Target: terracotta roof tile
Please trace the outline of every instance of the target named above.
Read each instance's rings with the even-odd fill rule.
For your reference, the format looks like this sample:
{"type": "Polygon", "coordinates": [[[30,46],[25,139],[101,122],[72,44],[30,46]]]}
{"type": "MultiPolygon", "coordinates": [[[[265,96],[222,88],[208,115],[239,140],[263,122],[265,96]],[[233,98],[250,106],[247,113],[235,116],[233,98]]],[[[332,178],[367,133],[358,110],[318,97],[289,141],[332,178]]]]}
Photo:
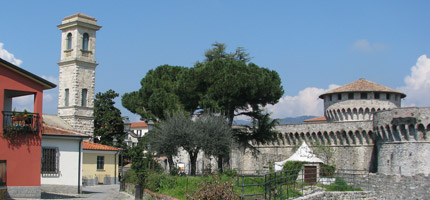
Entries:
{"type": "Polygon", "coordinates": [[[143,122],[134,122],[132,123],[131,124],[131,128],[146,127],[148,126],[147,123],[143,122]]]}
{"type": "Polygon", "coordinates": [[[86,150],[95,150],[112,151],[119,151],[119,148],[114,147],[106,145],[99,144],[85,141],[83,141],[83,149],[86,150]]]}
{"type": "Polygon", "coordinates": [[[368,92],[372,91],[379,92],[387,92],[401,94],[402,98],[406,97],[406,95],[398,91],[384,86],[370,81],[365,79],[360,79],[358,80],[338,88],[329,91],[319,96],[319,98],[323,98],[324,95],[329,94],[337,93],[350,92],[368,92]]]}
{"type": "Polygon", "coordinates": [[[90,136],[86,135],[83,133],[68,129],[66,129],[54,126],[51,125],[43,124],[42,131],[42,135],[62,136],[79,137],[88,137],[90,136]]]}
{"type": "Polygon", "coordinates": [[[305,120],[303,121],[306,122],[319,122],[326,121],[326,119],[323,115],[322,117],[318,117],[305,120]]]}

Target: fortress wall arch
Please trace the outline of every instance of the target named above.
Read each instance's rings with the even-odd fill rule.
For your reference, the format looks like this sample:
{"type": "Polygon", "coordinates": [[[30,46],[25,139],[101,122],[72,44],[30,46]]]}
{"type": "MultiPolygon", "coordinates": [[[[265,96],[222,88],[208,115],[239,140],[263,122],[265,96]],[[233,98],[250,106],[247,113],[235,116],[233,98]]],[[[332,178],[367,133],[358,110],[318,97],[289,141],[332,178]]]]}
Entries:
{"type": "Polygon", "coordinates": [[[426,141],[427,139],[427,137],[425,129],[423,124],[419,124],[417,127],[417,141],[426,141]]]}
{"type": "Polygon", "coordinates": [[[410,134],[408,134],[410,139],[413,140],[418,141],[418,139],[415,127],[413,124],[409,124],[408,129],[408,133],[410,134]]]}
{"type": "Polygon", "coordinates": [[[317,133],[317,137],[319,141],[319,142],[321,145],[325,145],[326,143],[321,132],[319,132],[317,133]]]}
{"type": "Polygon", "coordinates": [[[323,137],[325,138],[327,146],[328,145],[332,145],[332,144],[329,134],[325,131],[324,130],[323,137]]]}
{"type": "Polygon", "coordinates": [[[364,112],[363,108],[360,107],[358,110],[358,120],[364,120],[364,112]]]}
{"type": "Polygon", "coordinates": [[[374,126],[380,128],[376,130],[378,135],[386,135],[386,139],[378,143],[378,172],[388,175],[400,175],[411,176],[419,174],[430,175],[430,168],[426,167],[430,165],[430,141],[427,137],[428,129],[426,131],[426,124],[429,129],[430,119],[427,117],[430,116],[430,108],[397,108],[395,109],[385,110],[377,112],[374,116],[374,126]]]}

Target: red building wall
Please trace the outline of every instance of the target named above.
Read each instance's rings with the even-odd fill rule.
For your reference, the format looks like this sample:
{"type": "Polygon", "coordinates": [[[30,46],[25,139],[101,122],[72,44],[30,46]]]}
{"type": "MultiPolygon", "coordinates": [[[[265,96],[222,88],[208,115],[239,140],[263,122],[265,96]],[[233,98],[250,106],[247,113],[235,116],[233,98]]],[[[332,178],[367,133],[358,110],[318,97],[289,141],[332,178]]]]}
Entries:
{"type": "MultiPolygon", "coordinates": [[[[0,112],[0,160],[7,160],[7,186],[40,186],[41,158],[41,125],[38,133],[27,133],[11,139],[3,137],[3,113],[0,112]]],[[[20,71],[16,71],[4,66],[0,62],[0,111],[4,110],[4,99],[10,97],[4,96],[12,91],[29,92],[34,94],[34,113],[38,113],[40,117],[39,122],[40,124],[42,121],[43,90],[47,88],[36,80],[24,75],[20,71]]]]}

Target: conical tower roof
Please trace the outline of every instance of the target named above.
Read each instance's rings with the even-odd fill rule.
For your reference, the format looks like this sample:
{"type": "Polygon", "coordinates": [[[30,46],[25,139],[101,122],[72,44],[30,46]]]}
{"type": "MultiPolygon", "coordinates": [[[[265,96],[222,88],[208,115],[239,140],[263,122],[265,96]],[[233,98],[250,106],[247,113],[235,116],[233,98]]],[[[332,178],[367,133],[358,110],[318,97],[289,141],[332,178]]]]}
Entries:
{"type": "Polygon", "coordinates": [[[400,94],[402,99],[403,98],[407,96],[405,94],[398,91],[379,84],[373,82],[362,78],[358,80],[338,88],[329,91],[319,96],[319,98],[323,99],[323,96],[329,94],[339,93],[352,92],[382,92],[395,93],[400,94]]]}

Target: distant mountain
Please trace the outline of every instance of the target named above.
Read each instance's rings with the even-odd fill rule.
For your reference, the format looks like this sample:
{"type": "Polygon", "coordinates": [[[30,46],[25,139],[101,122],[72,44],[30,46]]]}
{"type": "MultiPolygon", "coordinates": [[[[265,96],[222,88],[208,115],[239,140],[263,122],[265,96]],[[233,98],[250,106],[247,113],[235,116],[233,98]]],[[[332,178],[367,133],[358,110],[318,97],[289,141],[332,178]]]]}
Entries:
{"type": "MultiPolygon", "coordinates": [[[[304,119],[305,120],[313,118],[315,118],[318,116],[300,116],[298,117],[288,117],[281,119],[279,119],[279,123],[282,124],[291,124],[304,123],[304,119]]],[[[234,120],[233,124],[238,125],[250,125],[251,123],[250,121],[242,120],[234,120]]]]}
{"type": "Polygon", "coordinates": [[[304,123],[304,119],[305,120],[313,118],[315,118],[318,116],[301,116],[297,117],[287,117],[279,120],[279,123],[282,124],[291,124],[304,123]]]}
{"type": "Polygon", "coordinates": [[[252,123],[250,121],[242,120],[234,120],[233,123],[235,125],[249,125],[252,123]]]}

